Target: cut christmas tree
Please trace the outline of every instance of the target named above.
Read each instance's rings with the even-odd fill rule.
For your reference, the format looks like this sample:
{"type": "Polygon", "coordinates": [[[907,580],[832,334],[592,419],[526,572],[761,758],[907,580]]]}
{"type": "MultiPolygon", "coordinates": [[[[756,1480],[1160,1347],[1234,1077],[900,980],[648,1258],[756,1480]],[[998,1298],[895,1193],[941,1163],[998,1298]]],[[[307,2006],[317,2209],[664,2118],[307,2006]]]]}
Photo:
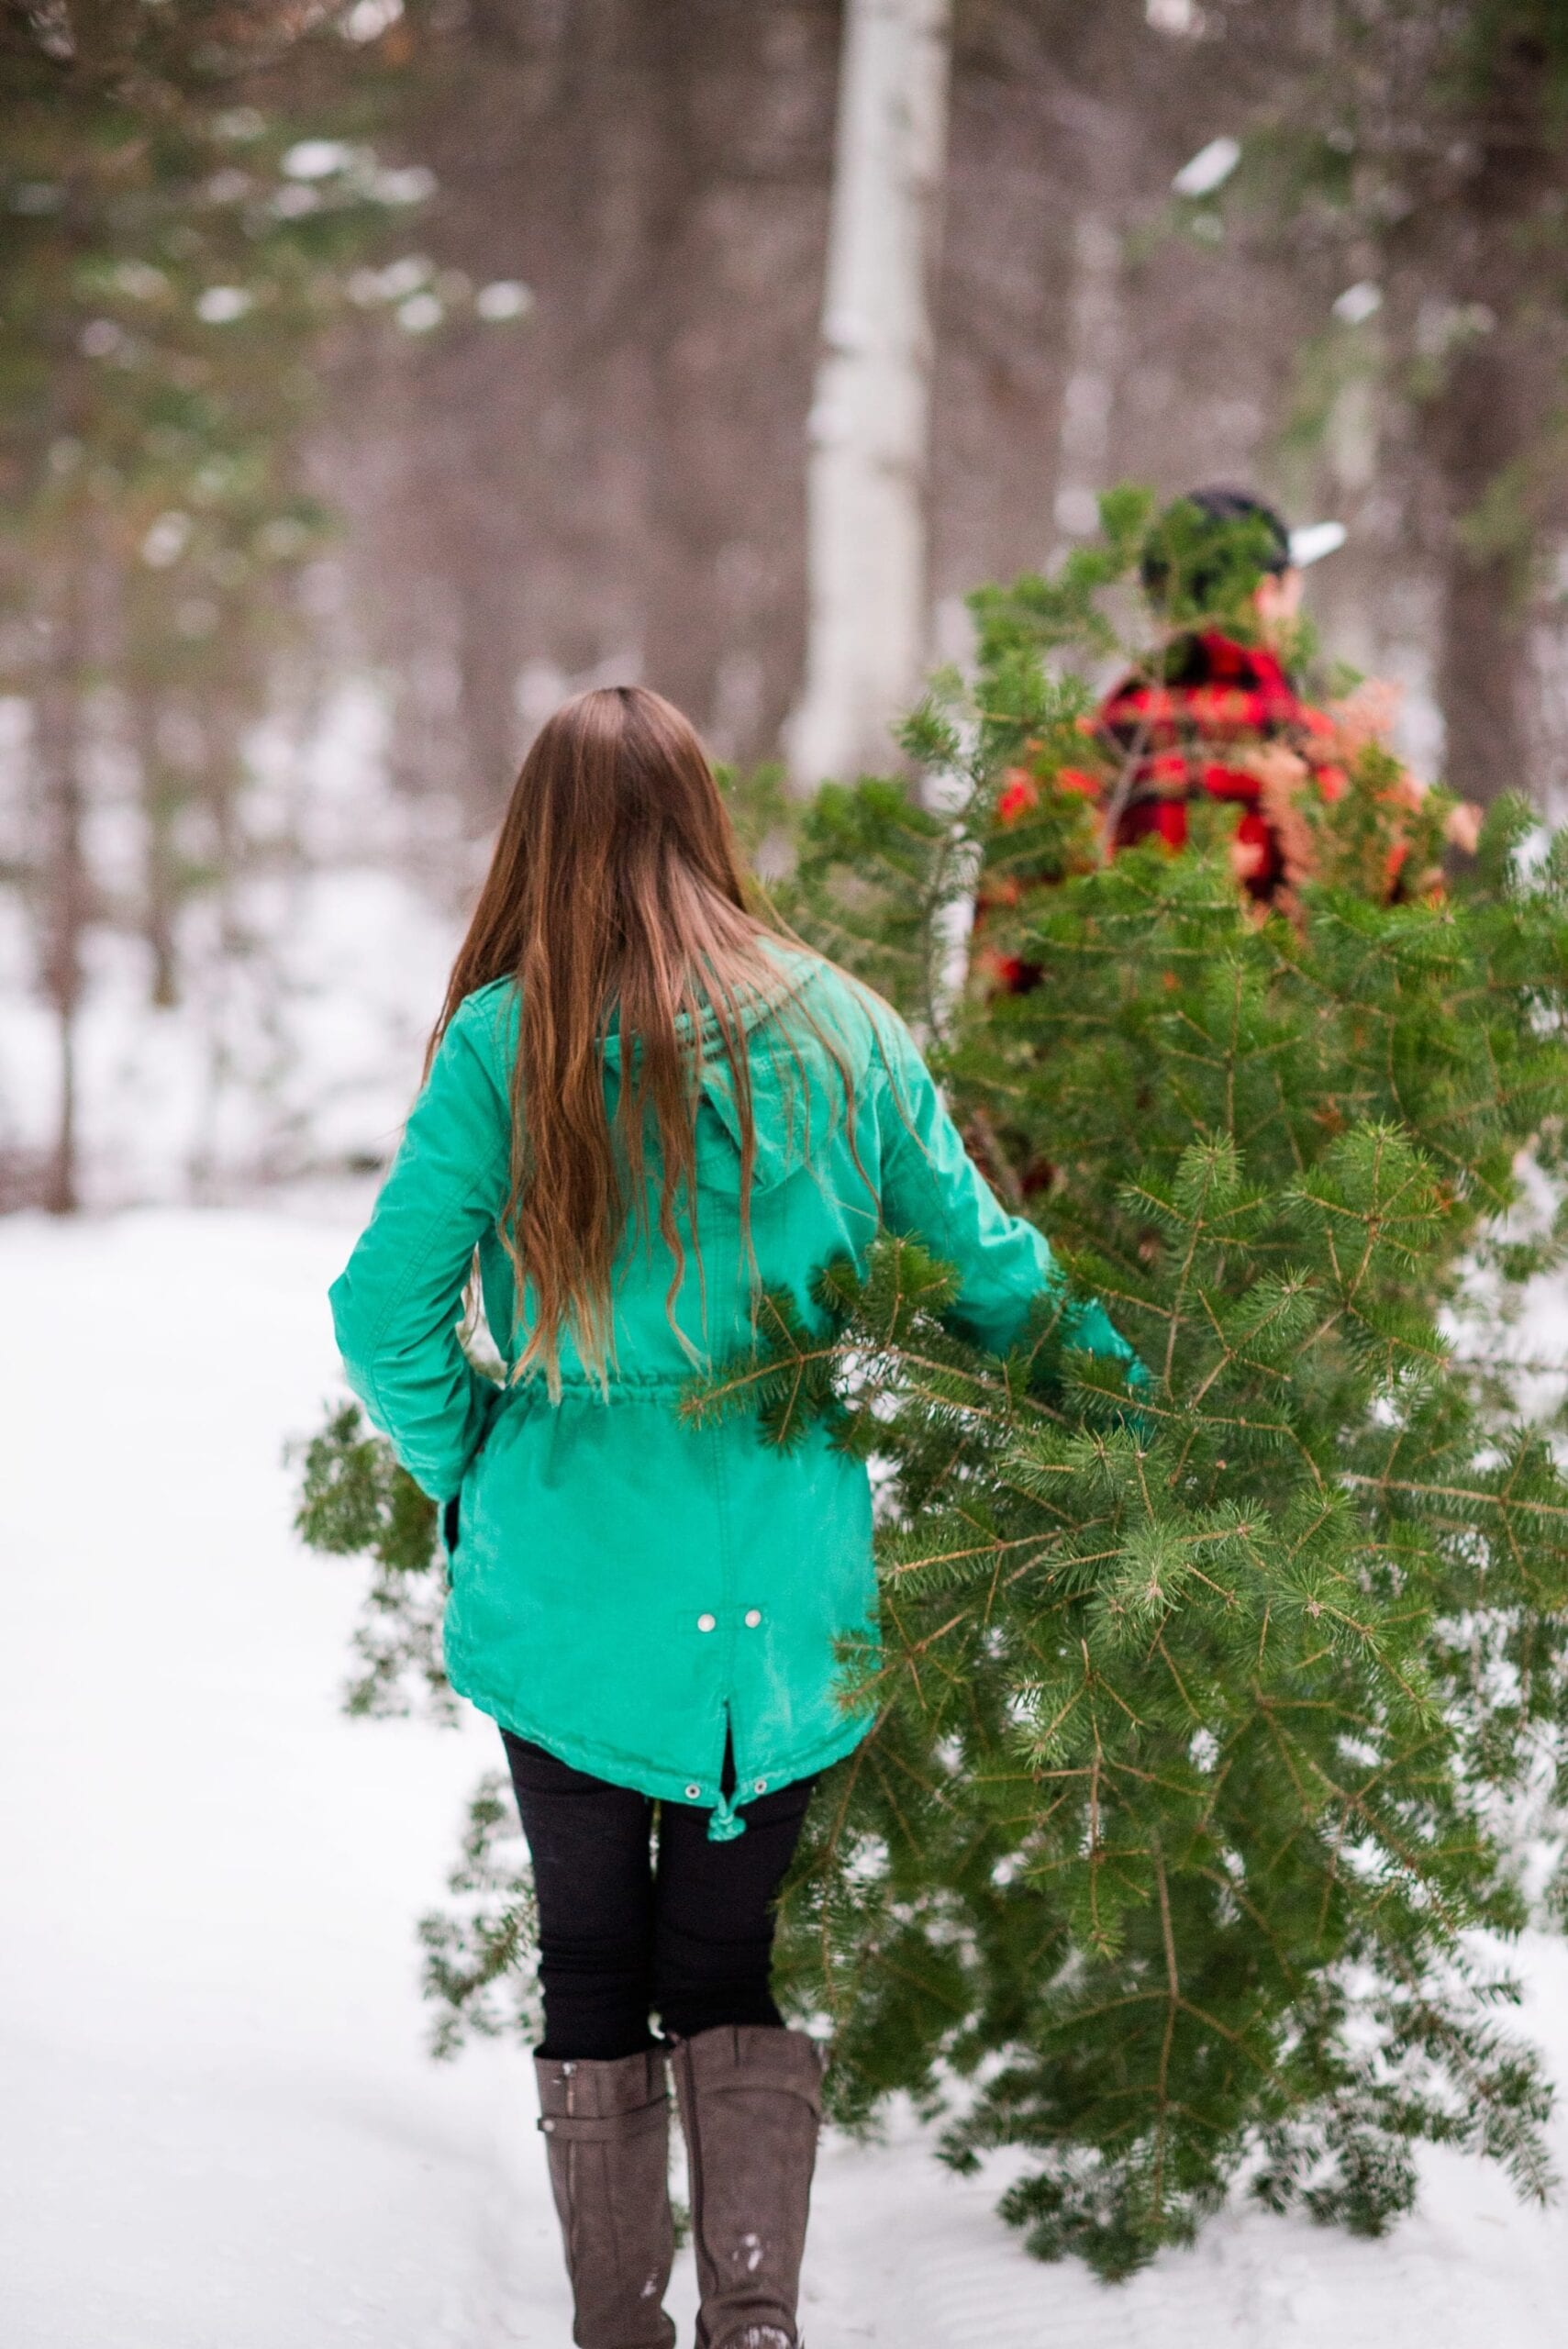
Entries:
{"type": "MultiPolygon", "coordinates": [[[[1526,1918],[1506,1815],[1556,1759],[1564,1708],[1568,1494],[1546,1427],[1520,1416],[1507,1363],[1511,1304],[1559,1258],[1568,961],[1568,839],[1545,843],[1517,803],[1494,810],[1474,872],[1445,893],[1432,885],[1445,803],[1415,798],[1375,739],[1351,747],[1333,791],[1302,783],[1293,885],[1269,903],[1238,883],[1241,806],[1199,807],[1178,855],[1158,836],[1110,854],[1128,800],[1094,733],[1086,667],[1116,652],[1157,690],[1174,636],[1133,594],[1148,502],[1118,493],[1103,537],[1059,576],[980,596],[974,680],[944,679],[905,731],[912,778],[828,787],[802,811],[782,912],[914,1017],[996,1186],[1041,1223],[1079,1292],[1101,1297],[1152,1375],[1131,1397],[1110,1364],[1072,1352],[1049,1310],[1013,1360],[979,1357],[943,1329],[948,1275],[908,1236],[886,1235],[866,1265],[818,1268],[826,1335],[774,1297],[753,1353],[694,1383],[688,1412],[752,1414],[761,1442],[789,1444],[815,1414],[878,1463],[883,1651],[844,1659],[845,1700],[867,1709],[871,1733],[823,1783],[784,1904],[780,1973],[795,2011],[832,2030],[834,2108],[858,2124],[899,2088],[944,2119],[943,2156],[962,2166],[1005,2144],[1032,2156],[1002,2206],[1042,2256],[1076,2250],[1114,2276],[1188,2235],[1241,2176],[1266,2199],[1376,2232],[1412,2202],[1418,2143],[1459,2144],[1503,2162],[1526,2195],[1551,2190],[1540,2132],[1551,2089],[1498,2014],[1515,1996],[1497,1947],[1526,1918]],[[963,984],[963,915],[982,883],[985,955],[963,984]],[[1119,643],[1106,613],[1133,610],[1142,638],[1119,643]]],[[[375,1552],[379,1619],[406,1593],[412,1676],[439,1686],[425,1564],[406,1545],[408,1506],[344,1420],[313,1448],[302,1528],[318,1545],[375,1552]]],[[[444,2035],[527,2024],[508,1988],[525,1877],[495,1846],[505,1812],[491,1802],[464,1855],[464,1908],[426,1929],[444,2035]]]]}

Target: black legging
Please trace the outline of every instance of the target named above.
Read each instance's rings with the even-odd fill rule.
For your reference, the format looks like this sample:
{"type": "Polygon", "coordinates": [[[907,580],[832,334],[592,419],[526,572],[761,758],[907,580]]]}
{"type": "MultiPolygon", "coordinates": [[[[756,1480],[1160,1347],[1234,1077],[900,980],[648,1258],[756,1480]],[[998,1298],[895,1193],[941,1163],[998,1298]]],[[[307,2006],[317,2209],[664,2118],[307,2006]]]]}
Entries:
{"type": "MultiPolygon", "coordinates": [[[[615,2059],[651,2046],[650,2014],[657,2012],[666,2032],[686,2036],[720,2024],[778,2024],[782,2019],[770,1991],[773,1899],[794,1854],[814,1780],[803,1778],[737,1808],[747,1827],[738,1839],[707,1841],[708,1810],[676,1802],[661,1804],[656,1868],[651,1842],[654,1803],[641,1794],[573,1769],[541,1747],[502,1731],[522,1823],[530,1850],[538,1905],[545,2036],[539,2052],[557,2059],[615,2059]]],[[[725,1791],[734,1784],[727,1753],[725,1791]]]]}

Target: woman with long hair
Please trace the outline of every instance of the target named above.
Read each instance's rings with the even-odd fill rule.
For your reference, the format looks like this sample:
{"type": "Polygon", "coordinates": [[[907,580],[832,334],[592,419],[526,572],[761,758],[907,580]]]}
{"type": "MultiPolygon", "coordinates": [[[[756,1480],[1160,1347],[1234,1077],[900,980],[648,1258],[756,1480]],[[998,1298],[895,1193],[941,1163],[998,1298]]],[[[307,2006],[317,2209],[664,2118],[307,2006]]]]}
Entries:
{"type": "MultiPolygon", "coordinates": [[[[693,1371],[746,1348],[762,1291],[789,1290],[807,1324],[822,1325],[812,1277],[833,1258],[861,1261],[880,1228],[917,1236],[961,1275],[951,1325],[985,1348],[1006,1351],[1061,1275],[1034,1227],[1004,1212],[970,1162],[906,1029],[878,997],[751,911],[713,772],[689,723],[656,694],[630,687],[585,693],[548,721],[524,762],[434,1035],[425,1082],[369,1225],[331,1296],[349,1378],[408,1471],[441,1508],[450,1586],[443,1641],[451,1684],[499,1723],[534,1867],[546,2035],[535,2056],[541,2118],[583,2349],[669,2349],[675,2331],[662,2304],[672,2259],[666,2064],[673,2065],[688,2158],[703,2349],[791,2349],[825,2059],[813,2038],[784,2024],[769,1989],[773,1908],[817,1776],[866,1734],[867,1718],[837,1701],[837,1643],[877,1636],[867,1471],[817,1430],[786,1452],[740,1422],[695,1429],[675,1408],[693,1371]],[[506,1374],[499,1385],[475,1373],[459,1338],[475,1257],[480,1297],[506,1374]]],[[[1098,1307],[1077,1308],[1076,1342],[1129,1356],[1098,1307]]]]}

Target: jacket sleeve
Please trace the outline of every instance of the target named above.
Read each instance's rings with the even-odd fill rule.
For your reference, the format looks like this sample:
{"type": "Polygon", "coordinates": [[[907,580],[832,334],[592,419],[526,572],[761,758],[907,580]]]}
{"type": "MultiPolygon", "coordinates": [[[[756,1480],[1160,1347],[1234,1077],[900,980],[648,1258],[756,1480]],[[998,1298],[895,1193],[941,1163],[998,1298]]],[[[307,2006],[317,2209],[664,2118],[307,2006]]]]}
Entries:
{"type": "Polygon", "coordinates": [[[497,1389],[471,1367],[458,1339],[464,1291],[476,1243],[504,1209],[510,1163],[510,1107],[460,1016],[443,1038],[366,1228],[330,1295],[337,1338],[350,1385],[409,1474],[430,1497],[442,1504],[455,1494],[482,1438],[497,1389]]]}
{"type": "MultiPolygon", "coordinates": [[[[886,1229],[917,1240],[957,1270],[962,1286],[945,1318],[956,1334],[991,1352],[1003,1354],[1023,1335],[1032,1305],[1043,1294],[1060,1294],[1065,1282],[1045,1237],[1031,1224],[1005,1211],[967,1152],[929,1073],[903,1023],[884,1011],[878,1018],[880,1052],[885,1079],[877,1111],[882,1153],[882,1211],[886,1229]]],[[[1062,1332],[1070,1346],[1124,1362],[1133,1386],[1148,1384],[1149,1374],[1096,1299],[1071,1306],[1062,1332]]]]}

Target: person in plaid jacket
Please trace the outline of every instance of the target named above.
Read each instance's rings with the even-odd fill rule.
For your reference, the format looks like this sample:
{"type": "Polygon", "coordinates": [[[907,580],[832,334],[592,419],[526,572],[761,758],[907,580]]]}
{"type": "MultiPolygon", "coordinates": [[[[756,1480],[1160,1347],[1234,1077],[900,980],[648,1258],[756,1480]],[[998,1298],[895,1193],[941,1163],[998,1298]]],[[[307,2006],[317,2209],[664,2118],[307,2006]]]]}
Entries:
{"type": "MultiPolygon", "coordinates": [[[[1240,807],[1229,851],[1239,884],[1259,906],[1288,905],[1312,868],[1311,796],[1330,805],[1348,790],[1348,766],[1363,745],[1385,731],[1392,711],[1388,689],[1369,685],[1330,714],[1301,697],[1282,656],[1300,607],[1303,566],[1343,541],[1339,525],[1319,525],[1292,534],[1273,508],[1240,491],[1209,488],[1188,495],[1167,508],[1150,535],[1142,563],[1142,582],[1153,606],[1173,620],[1193,619],[1172,636],[1158,662],[1122,680],[1105,698],[1087,728],[1094,763],[1059,772],[1055,786],[1081,793],[1099,808],[1111,852],[1154,834],[1178,852],[1189,840],[1189,808],[1204,798],[1240,807]],[[1244,641],[1208,615],[1247,607],[1251,640],[1244,641]]],[[[973,961],[997,992],[1025,992],[1039,974],[1024,959],[992,950],[985,939],[986,918],[1050,879],[1011,870],[984,875],[976,907],[973,961]]],[[[1020,767],[1007,777],[996,811],[1002,827],[1018,824],[1038,802],[1041,785],[1020,767]]],[[[1407,871],[1407,847],[1395,825],[1381,879],[1390,899],[1432,882],[1407,871]]],[[[1473,852],[1481,811],[1462,805],[1448,818],[1448,838],[1473,852]]],[[[1391,796],[1414,810],[1425,787],[1402,772],[1391,796]]]]}

